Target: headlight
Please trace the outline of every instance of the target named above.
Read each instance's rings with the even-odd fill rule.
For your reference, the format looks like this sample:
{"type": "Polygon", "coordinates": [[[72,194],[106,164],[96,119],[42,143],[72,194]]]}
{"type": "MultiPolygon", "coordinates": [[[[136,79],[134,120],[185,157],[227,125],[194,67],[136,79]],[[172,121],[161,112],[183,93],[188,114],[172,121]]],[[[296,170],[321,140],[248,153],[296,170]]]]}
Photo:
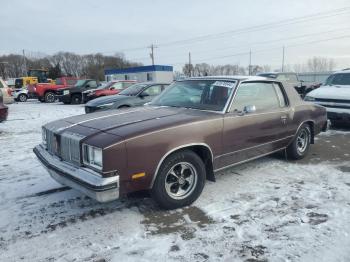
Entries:
{"type": "Polygon", "coordinates": [[[44,128],[42,128],[42,142],[45,147],[47,144],[46,129],[44,128]]]}
{"type": "Polygon", "coordinates": [[[306,101],[315,101],[315,98],[310,96],[307,96],[303,99],[306,101]]]}
{"type": "Polygon", "coordinates": [[[108,104],[104,104],[97,106],[100,108],[104,108],[113,106],[114,103],[106,103],[108,104]]]}
{"type": "Polygon", "coordinates": [[[83,144],[83,163],[87,165],[96,168],[100,170],[102,169],[102,149],[95,147],[89,145],[83,144]]]}

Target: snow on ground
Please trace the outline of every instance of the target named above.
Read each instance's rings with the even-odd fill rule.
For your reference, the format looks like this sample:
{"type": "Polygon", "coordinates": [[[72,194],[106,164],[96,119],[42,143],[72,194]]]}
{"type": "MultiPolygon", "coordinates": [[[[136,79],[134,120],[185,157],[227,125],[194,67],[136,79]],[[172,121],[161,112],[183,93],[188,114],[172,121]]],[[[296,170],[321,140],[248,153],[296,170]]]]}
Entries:
{"type": "Polygon", "coordinates": [[[350,159],[350,132],[333,130],[319,136],[307,159],[297,162],[287,162],[280,156],[268,157],[229,169],[218,174],[216,183],[208,182],[199,200],[190,207],[171,211],[162,211],[146,196],[140,194],[111,203],[100,204],[71,189],[62,186],[53,181],[35,158],[31,149],[41,141],[41,125],[52,120],[83,113],[83,107],[57,104],[44,104],[29,100],[30,102],[10,105],[9,121],[0,124],[0,261],[187,261],[350,261],[350,159]]]}

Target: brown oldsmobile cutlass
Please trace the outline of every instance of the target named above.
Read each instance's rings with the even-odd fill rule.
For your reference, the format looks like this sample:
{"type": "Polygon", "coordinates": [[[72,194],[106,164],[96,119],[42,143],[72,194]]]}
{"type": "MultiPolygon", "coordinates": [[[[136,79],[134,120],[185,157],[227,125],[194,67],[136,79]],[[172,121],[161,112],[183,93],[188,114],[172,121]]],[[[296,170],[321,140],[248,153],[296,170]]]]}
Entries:
{"type": "Polygon", "coordinates": [[[52,122],[43,126],[43,143],[34,148],[35,153],[54,179],[63,184],[79,190],[101,202],[114,200],[133,191],[150,190],[153,198],[164,208],[176,208],[190,204],[198,198],[205,184],[206,179],[215,181],[215,172],[260,157],[279,151],[284,149],[289,159],[301,159],[306,155],[316,135],[327,128],[326,111],[323,107],[302,101],[294,88],[283,87],[280,82],[260,77],[240,77],[213,77],[191,78],[174,83],[148,106],[123,110],[115,110],[72,117],[52,122]]]}

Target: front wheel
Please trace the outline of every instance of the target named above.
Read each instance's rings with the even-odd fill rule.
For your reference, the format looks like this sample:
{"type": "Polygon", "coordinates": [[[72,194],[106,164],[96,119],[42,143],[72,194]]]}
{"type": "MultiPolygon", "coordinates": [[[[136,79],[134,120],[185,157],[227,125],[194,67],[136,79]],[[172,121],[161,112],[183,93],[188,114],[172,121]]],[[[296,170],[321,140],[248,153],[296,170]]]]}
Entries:
{"type": "Polygon", "coordinates": [[[71,104],[81,104],[82,100],[82,96],[79,94],[74,94],[73,96],[72,94],[71,100],[71,104]]]}
{"type": "Polygon", "coordinates": [[[190,150],[184,150],[172,154],[164,160],[159,170],[151,192],[153,198],[162,208],[169,209],[173,209],[189,205],[195,201],[199,196],[204,188],[206,176],[206,171],[203,162],[199,156],[190,150]]]}
{"type": "Polygon", "coordinates": [[[20,94],[18,97],[18,101],[22,102],[26,102],[27,100],[27,95],[23,94],[20,94]]]}
{"type": "Polygon", "coordinates": [[[304,158],[307,154],[309,150],[310,146],[311,140],[312,135],[310,127],[308,124],[303,124],[298,131],[298,132],[296,136],[292,142],[287,148],[287,156],[292,159],[297,160],[304,158]]]}
{"type": "Polygon", "coordinates": [[[45,102],[47,103],[51,103],[55,102],[55,94],[52,92],[47,92],[44,97],[45,102]]]}

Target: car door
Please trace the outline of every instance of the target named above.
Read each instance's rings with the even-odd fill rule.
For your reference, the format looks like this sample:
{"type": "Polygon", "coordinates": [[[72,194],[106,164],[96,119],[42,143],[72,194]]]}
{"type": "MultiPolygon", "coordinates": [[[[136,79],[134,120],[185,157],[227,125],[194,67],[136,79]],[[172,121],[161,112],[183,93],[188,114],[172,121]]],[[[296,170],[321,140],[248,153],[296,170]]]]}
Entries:
{"type": "Polygon", "coordinates": [[[151,101],[162,92],[164,88],[163,85],[154,85],[147,87],[143,90],[139,96],[138,105],[142,105],[151,101]]]}
{"type": "Polygon", "coordinates": [[[287,98],[282,86],[276,83],[272,82],[254,81],[256,82],[243,82],[238,86],[233,100],[228,112],[224,117],[223,144],[223,153],[220,157],[219,165],[223,167],[264,155],[285,147],[290,139],[288,141],[288,123],[291,117],[287,98]]]}

